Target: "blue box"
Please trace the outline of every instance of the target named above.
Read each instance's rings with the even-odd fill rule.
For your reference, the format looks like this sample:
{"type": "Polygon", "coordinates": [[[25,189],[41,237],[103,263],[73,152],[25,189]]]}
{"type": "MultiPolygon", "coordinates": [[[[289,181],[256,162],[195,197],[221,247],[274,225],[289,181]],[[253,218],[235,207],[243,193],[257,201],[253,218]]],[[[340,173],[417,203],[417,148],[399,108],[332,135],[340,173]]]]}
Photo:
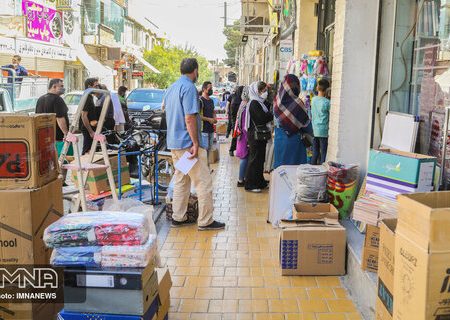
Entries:
{"type": "Polygon", "coordinates": [[[91,313],[67,312],[63,310],[58,314],[58,320],[152,320],[156,314],[158,310],[159,306],[158,298],[155,298],[148,310],[144,316],[126,315],[101,314],[91,313]]]}

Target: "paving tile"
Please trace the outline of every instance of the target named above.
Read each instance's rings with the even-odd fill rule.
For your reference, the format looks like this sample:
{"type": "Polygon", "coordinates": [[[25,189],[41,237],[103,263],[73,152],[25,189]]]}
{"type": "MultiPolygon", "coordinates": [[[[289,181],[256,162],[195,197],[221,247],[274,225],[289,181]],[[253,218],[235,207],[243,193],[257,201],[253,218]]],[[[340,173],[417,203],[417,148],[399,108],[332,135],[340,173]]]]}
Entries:
{"type": "Polygon", "coordinates": [[[291,288],[279,288],[280,294],[280,298],[283,299],[308,299],[308,296],[305,288],[297,287],[293,287],[295,288],[289,287],[291,288]]]}
{"type": "Polygon", "coordinates": [[[182,299],[191,299],[195,297],[196,289],[197,288],[185,287],[172,287],[170,291],[171,298],[172,297],[182,299]]]}
{"type": "Polygon", "coordinates": [[[208,314],[202,313],[191,313],[189,319],[194,320],[220,320],[222,319],[222,315],[221,314],[217,314],[207,313],[208,314]]]}
{"type": "Polygon", "coordinates": [[[210,287],[211,285],[212,277],[198,276],[187,276],[185,282],[185,287],[192,287],[196,288],[205,287],[210,287]]]}
{"type": "Polygon", "coordinates": [[[264,287],[264,278],[262,277],[238,277],[238,286],[241,287],[264,287]]]}
{"type": "Polygon", "coordinates": [[[204,313],[208,312],[209,300],[189,299],[182,299],[179,306],[179,310],[177,310],[181,313],[204,313]]]}
{"type": "Polygon", "coordinates": [[[282,300],[269,300],[269,308],[270,312],[275,313],[295,312],[299,312],[298,304],[297,300],[291,299],[286,299],[282,300]]]}
{"type": "Polygon", "coordinates": [[[223,299],[224,293],[224,289],[222,288],[198,288],[196,292],[195,297],[197,299],[202,299],[219,300],[223,299]]]}
{"type": "Polygon", "coordinates": [[[319,320],[347,320],[346,315],[342,313],[343,314],[335,313],[317,313],[316,315],[316,319],[319,320]]]}
{"type": "Polygon", "coordinates": [[[329,309],[326,300],[299,300],[300,308],[301,312],[307,312],[305,313],[312,312],[316,313],[321,312],[329,312],[329,309]]]}
{"type": "Polygon", "coordinates": [[[361,320],[363,319],[360,314],[359,312],[354,312],[356,313],[349,313],[345,316],[347,316],[347,320],[361,320]]]}
{"type": "Polygon", "coordinates": [[[238,278],[233,276],[226,276],[222,277],[212,277],[211,286],[214,287],[236,287],[238,282],[238,278]]]}
{"type": "Polygon", "coordinates": [[[239,312],[242,313],[267,313],[268,311],[268,304],[267,300],[239,300],[239,312]]]}
{"type": "Polygon", "coordinates": [[[300,313],[296,314],[285,314],[285,320],[316,320],[316,317],[314,313],[300,313]]]}
{"type": "Polygon", "coordinates": [[[357,311],[352,301],[347,299],[341,299],[337,300],[327,300],[327,302],[331,312],[337,312],[337,313],[341,312],[350,313],[357,312],[357,311]]]}
{"type": "Polygon", "coordinates": [[[171,274],[172,284],[173,282],[173,287],[180,287],[184,286],[186,278],[185,276],[172,276],[171,274]]]}
{"type": "Polygon", "coordinates": [[[278,288],[252,288],[252,299],[255,300],[257,299],[276,300],[280,298],[280,296],[278,288]]]}
{"type": "Polygon", "coordinates": [[[326,277],[316,277],[316,281],[317,281],[319,287],[340,287],[342,286],[340,281],[338,277],[333,277],[335,276],[330,277],[324,276],[326,277]]]}
{"type": "Polygon", "coordinates": [[[334,291],[330,288],[309,288],[307,291],[310,299],[332,299],[336,298],[334,294],[334,291]]]}
{"type": "Polygon", "coordinates": [[[224,295],[224,299],[251,299],[252,295],[251,288],[225,288],[224,295]]]}
{"type": "Polygon", "coordinates": [[[254,317],[255,320],[283,320],[285,319],[284,314],[280,313],[263,313],[259,314],[255,314],[254,317]]]}
{"type": "Polygon", "coordinates": [[[209,307],[208,312],[211,313],[217,313],[215,312],[222,313],[234,313],[238,312],[238,300],[211,300],[209,304],[209,307]]]}

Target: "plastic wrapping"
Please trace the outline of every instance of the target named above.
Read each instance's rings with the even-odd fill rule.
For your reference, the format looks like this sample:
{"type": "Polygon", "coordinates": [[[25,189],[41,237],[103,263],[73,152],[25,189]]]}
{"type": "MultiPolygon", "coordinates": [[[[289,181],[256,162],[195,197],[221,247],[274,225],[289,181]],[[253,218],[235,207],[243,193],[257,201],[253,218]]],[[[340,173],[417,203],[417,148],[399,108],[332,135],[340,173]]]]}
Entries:
{"type": "MultiPolygon", "coordinates": [[[[157,235],[157,231],[156,226],[153,219],[153,213],[154,209],[153,206],[144,204],[138,200],[129,198],[126,198],[119,201],[114,201],[113,199],[109,199],[105,201],[104,207],[107,211],[128,212],[142,215],[148,220],[149,231],[151,235],[157,235]]],[[[157,265],[161,267],[161,261],[160,256],[157,250],[155,260],[157,265]]],[[[159,247],[158,241],[156,241],[156,247],[159,247]]]]}
{"type": "Polygon", "coordinates": [[[329,162],[327,185],[330,202],[338,209],[341,219],[345,219],[349,217],[353,209],[354,202],[357,194],[360,175],[359,164],[351,164],[347,165],[333,162],[329,162]]]}
{"type": "Polygon", "coordinates": [[[149,225],[148,218],[141,214],[135,213],[99,211],[101,212],[87,212],[75,213],[64,216],[60,219],[45,229],[44,236],[44,241],[48,247],[52,248],[59,247],[99,246],[126,246],[141,245],[147,242],[149,235],[149,225]]]}
{"type": "Polygon", "coordinates": [[[91,268],[94,267],[100,268],[111,267],[121,267],[144,268],[157,256],[157,239],[156,235],[150,235],[147,241],[144,245],[134,246],[109,246],[97,247],[93,246],[87,247],[61,247],[53,250],[50,263],[55,266],[79,266],[91,268]]]}
{"type": "Polygon", "coordinates": [[[305,164],[299,166],[297,170],[297,183],[294,190],[295,194],[295,202],[325,202],[328,200],[327,191],[327,168],[322,165],[315,165],[305,164]]]}

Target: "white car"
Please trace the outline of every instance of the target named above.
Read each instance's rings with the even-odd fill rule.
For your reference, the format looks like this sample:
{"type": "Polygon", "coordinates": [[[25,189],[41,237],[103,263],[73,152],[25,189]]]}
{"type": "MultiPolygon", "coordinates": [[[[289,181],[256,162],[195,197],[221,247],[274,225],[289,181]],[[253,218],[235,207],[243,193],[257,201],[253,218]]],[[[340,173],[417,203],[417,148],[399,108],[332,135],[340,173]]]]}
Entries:
{"type": "Polygon", "coordinates": [[[68,109],[68,114],[70,123],[74,122],[73,121],[74,116],[78,108],[81,98],[82,97],[84,92],[82,91],[73,91],[66,94],[65,94],[63,98],[67,105],[69,110],[68,109]]]}

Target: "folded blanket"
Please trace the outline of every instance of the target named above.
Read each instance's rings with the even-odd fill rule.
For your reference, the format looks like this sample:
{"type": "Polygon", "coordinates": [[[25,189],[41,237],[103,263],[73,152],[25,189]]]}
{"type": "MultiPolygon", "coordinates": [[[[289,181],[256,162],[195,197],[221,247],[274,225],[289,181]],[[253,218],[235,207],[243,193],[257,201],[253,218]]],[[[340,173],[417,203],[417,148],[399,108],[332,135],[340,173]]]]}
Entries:
{"type": "Polygon", "coordinates": [[[125,212],[90,212],[74,213],[66,215],[48,227],[44,233],[44,241],[49,248],[67,247],[94,246],[102,246],[106,245],[115,246],[142,245],[147,242],[149,233],[149,222],[145,215],[125,212]]]}
{"type": "Polygon", "coordinates": [[[81,247],[60,247],[53,250],[52,256],[50,261],[53,266],[68,266],[91,267],[103,268],[108,267],[121,267],[142,268],[147,266],[152,259],[154,259],[157,253],[157,240],[156,235],[150,235],[147,241],[144,245],[130,246],[113,246],[81,247]]]}

